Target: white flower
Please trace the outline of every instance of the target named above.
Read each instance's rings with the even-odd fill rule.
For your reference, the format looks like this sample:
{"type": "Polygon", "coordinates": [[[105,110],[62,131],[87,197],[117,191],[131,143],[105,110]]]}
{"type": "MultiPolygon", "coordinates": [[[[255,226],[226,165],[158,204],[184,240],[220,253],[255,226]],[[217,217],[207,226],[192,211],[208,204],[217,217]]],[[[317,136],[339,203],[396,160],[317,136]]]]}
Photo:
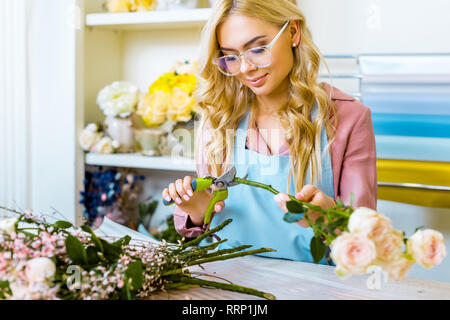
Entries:
{"type": "Polygon", "coordinates": [[[97,98],[97,102],[100,107],[103,111],[106,116],[119,116],[123,118],[128,116],[135,111],[135,107],[139,99],[139,89],[130,83],[121,81],[117,81],[112,83],[111,85],[107,86],[100,91],[97,98]]]}
{"type": "Polygon", "coordinates": [[[430,229],[423,230],[419,230],[412,236],[408,239],[407,244],[407,253],[412,254],[417,263],[421,265],[426,268],[430,268],[439,264],[440,264],[446,255],[446,249],[443,236],[440,232],[430,229]]]}
{"type": "Polygon", "coordinates": [[[364,274],[367,268],[376,257],[376,248],[374,242],[369,239],[363,234],[356,233],[356,234],[345,232],[334,240],[331,245],[331,256],[336,265],[335,271],[339,276],[344,277],[350,274],[364,274]]]}
{"type": "Polygon", "coordinates": [[[185,62],[177,61],[170,71],[175,72],[178,74],[195,74],[197,66],[197,64],[196,62],[184,61],[185,62]]]}
{"type": "Polygon", "coordinates": [[[79,142],[82,149],[86,151],[90,151],[93,146],[101,140],[101,135],[98,131],[98,127],[95,123],[91,123],[82,131],[79,138],[79,142]]]}
{"type": "Polygon", "coordinates": [[[15,225],[17,221],[17,219],[15,218],[9,218],[11,219],[0,220],[0,232],[4,232],[8,234],[10,234],[15,231],[15,225]]]}
{"type": "Polygon", "coordinates": [[[117,145],[112,138],[108,136],[104,136],[104,137],[100,139],[100,141],[93,146],[91,150],[91,151],[95,153],[108,154],[114,153],[115,150],[114,145],[117,145]]]}
{"type": "Polygon", "coordinates": [[[375,211],[371,209],[363,207],[360,207],[353,212],[350,217],[348,225],[348,228],[351,233],[357,233],[357,232],[365,234],[370,239],[376,242],[380,241],[388,234],[392,232],[392,227],[390,219],[383,215],[379,214],[375,211]]]}
{"type": "Polygon", "coordinates": [[[33,282],[43,282],[48,279],[50,279],[54,275],[56,271],[56,267],[54,263],[51,259],[43,257],[35,258],[26,262],[25,273],[28,281],[33,282]]]}

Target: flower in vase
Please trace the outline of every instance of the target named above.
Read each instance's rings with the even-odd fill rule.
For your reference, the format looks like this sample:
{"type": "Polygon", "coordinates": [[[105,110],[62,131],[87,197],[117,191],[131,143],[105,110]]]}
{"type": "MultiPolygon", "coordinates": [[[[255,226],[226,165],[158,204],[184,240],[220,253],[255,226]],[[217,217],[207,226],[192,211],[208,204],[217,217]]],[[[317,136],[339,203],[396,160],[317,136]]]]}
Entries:
{"type": "Polygon", "coordinates": [[[92,147],[100,141],[102,136],[97,125],[95,123],[91,123],[86,126],[86,127],[81,133],[79,138],[79,142],[82,149],[86,151],[90,151],[92,147]]]}
{"type": "Polygon", "coordinates": [[[151,11],[155,10],[158,4],[158,1],[156,0],[131,0],[131,11],[137,12],[138,11],[151,11]]]}
{"type": "Polygon", "coordinates": [[[116,149],[120,146],[117,142],[117,141],[108,136],[103,136],[98,143],[97,143],[92,147],[91,152],[105,154],[109,154],[114,153],[116,149]]]}
{"type": "Polygon", "coordinates": [[[187,60],[183,62],[180,61],[176,62],[170,71],[173,72],[177,73],[178,75],[187,74],[195,74],[195,73],[197,69],[197,62],[191,62],[188,60],[187,60]]]}
{"type": "Polygon", "coordinates": [[[138,107],[137,114],[141,116],[145,123],[149,126],[155,126],[159,125],[163,123],[167,120],[167,113],[170,95],[162,90],[160,90],[153,93],[149,92],[143,96],[139,103],[138,107]]]}
{"type": "Polygon", "coordinates": [[[139,99],[139,89],[135,86],[128,82],[116,81],[102,89],[99,93],[97,98],[97,102],[100,107],[106,116],[118,116],[122,118],[128,117],[130,115],[134,112],[139,99]]]}
{"type": "Polygon", "coordinates": [[[132,5],[132,1],[128,0],[109,0],[103,4],[104,9],[110,12],[114,13],[123,12],[127,12],[131,11],[132,5]]]}
{"type": "Polygon", "coordinates": [[[170,101],[167,113],[167,117],[169,120],[178,122],[179,121],[186,122],[190,120],[192,116],[191,117],[191,112],[195,104],[195,99],[191,96],[185,91],[179,88],[174,88],[173,92],[170,98],[170,101]]]}
{"type": "Polygon", "coordinates": [[[158,4],[157,0],[108,0],[103,6],[105,10],[113,13],[124,12],[150,11],[155,10],[158,4]]]}

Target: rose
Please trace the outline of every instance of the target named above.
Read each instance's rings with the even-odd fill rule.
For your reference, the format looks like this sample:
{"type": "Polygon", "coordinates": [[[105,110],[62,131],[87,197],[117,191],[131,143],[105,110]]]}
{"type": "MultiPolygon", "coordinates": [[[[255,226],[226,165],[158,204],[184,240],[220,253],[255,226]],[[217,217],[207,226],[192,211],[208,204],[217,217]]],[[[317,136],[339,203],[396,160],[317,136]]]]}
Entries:
{"type": "Polygon", "coordinates": [[[179,88],[174,88],[170,101],[167,114],[168,119],[172,121],[189,121],[191,118],[191,112],[195,103],[195,99],[191,96],[185,91],[179,88]]]}
{"type": "Polygon", "coordinates": [[[390,278],[396,281],[404,279],[409,271],[412,267],[415,261],[409,257],[405,253],[401,252],[398,255],[387,262],[381,261],[376,263],[381,266],[384,271],[387,272],[390,278]]]}
{"type": "Polygon", "coordinates": [[[345,232],[334,240],[331,245],[331,256],[336,265],[335,271],[339,276],[344,277],[350,274],[364,274],[367,268],[376,257],[376,248],[374,242],[367,238],[364,234],[356,233],[356,234],[345,232]]]}
{"type": "Polygon", "coordinates": [[[399,256],[402,252],[401,248],[403,243],[403,233],[397,230],[392,230],[392,232],[388,234],[381,240],[375,243],[377,252],[377,259],[383,261],[390,261],[394,259],[399,256]]]}
{"type": "Polygon", "coordinates": [[[93,146],[98,143],[101,139],[101,135],[98,131],[98,126],[94,123],[90,123],[81,133],[79,139],[80,145],[84,151],[90,151],[93,146]]]}
{"type": "Polygon", "coordinates": [[[137,114],[141,116],[145,123],[149,126],[153,126],[162,124],[166,119],[166,115],[168,107],[168,94],[161,90],[152,93],[148,93],[143,97],[139,103],[137,114]]]}
{"type": "Polygon", "coordinates": [[[407,252],[413,256],[417,263],[421,265],[426,268],[430,268],[439,264],[440,264],[446,255],[446,249],[443,236],[440,232],[431,229],[427,229],[423,230],[419,230],[407,240],[407,252]]]}
{"type": "Polygon", "coordinates": [[[11,219],[0,220],[0,232],[3,232],[9,234],[15,232],[15,227],[17,220],[16,218],[9,218],[11,219]]]}
{"type": "Polygon", "coordinates": [[[375,211],[371,209],[363,207],[360,207],[353,212],[350,217],[348,225],[348,228],[351,233],[355,233],[357,232],[365,234],[370,239],[376,242],[380,241],[388,234],[392,232],[392,227],[390,219],[383,215],[379,214],[375,211]]]}
{"type": "Polygon", "coordinates": [[[127,82],[122,82],[118,81],[111,84],[112,85],[107,86],[100,91],[97,98],[97,102],[100,107],[103,111],[106,116],[119,116],[123,118],[127,117],[134,111],[139,99],[139,89],[133,85],[127,82]]]}
{"type": "Polygon", "coordinates": [[[158,4],[157,0],[131,0],[131,11],[150,11],[155,10],[158,4]]]}
{"type": "Polygon", "coordinates": [[[51,259],[44,257],[35,258],[30,260],[26,263],[25,270],[25,274],[29,282],[43,282],[48,279],[52,277],[56,271],[56,267],[54,263],[51,259]]]}
{"type": "Polygon", "coordinates": [[[117,149],[119,145],[117,141],[107,136],[104,136],[104,137],[100,139],[100,141],[93,146],[91,150],[92,152],[104,154],[109,154],[114,153],[115,149],[117,149]]]}

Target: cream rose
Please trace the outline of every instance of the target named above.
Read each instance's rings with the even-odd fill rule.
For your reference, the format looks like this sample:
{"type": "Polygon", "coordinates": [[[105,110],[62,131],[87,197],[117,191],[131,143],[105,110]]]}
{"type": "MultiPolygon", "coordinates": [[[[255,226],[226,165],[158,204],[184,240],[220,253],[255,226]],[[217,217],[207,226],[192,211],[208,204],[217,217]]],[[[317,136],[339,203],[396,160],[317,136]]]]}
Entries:
{"type": "Polygon", "coordinates": [[[9,218],[11,219],[0,220],[0,232],[4,232],[5,233],[10,234],[15,231],[15,225],[17,221],[17,219],[15,218],[9,218]]]}
{"type": "Polygon", "coordinates": [[[97,98],[97,102],[100,107],[103,111],[106,116],[119,116],[123,118],[128,116],[134,112],[139,99],[139,89],[133,85],[127,82],[116,81],[102,89],[99,93],[97,98]]]}
{"type": "Polygon", "coordinates": [[[191,96],[185,91],[179,88],[174,88],[170,101],[167,114],[168,119],[172,121],[189,121],[191,118],[191,112],[195,103],[195,99],[191,96]]]}
{"type": "Polygon", "coordinates": [[[405,254],[402,251],[399,255],[393,258],[388,262],[383,262],[381,261],[377,263],[382,267],[382,269],[388,273],[390,279],[397,281],[405,278],[407,274],[414,264],[414,260],[410,258],[405,254]]]}
{"type": "Polygon", "coordinates": [[[388,234],[392,232],[392,225],[390,219],[383,215],[379,214],[375,211],[371,209],[363,207],[360,207],[353,212],[350,217],[348,225],[348,228],[351,233],[362,233],[366,235],[370,239],[376,242],[380,241],[388,234]]]}
{"type": "Polygon", "coordinates": [[[144,95],[139,104],[137,114],[140,115],[145,122],[149,126],[154,126],[159,125],[165,122],[167,118],[167,113],[169,101],[167,93],[161,90],[159,90],[153,93],[144,95]]]}
{"type": "Polygon", "coordinates": [[[25,273],[28,281],[33,282],[43,282],[48,279],[52,277],[56,271],[56,267],[54,263],[51,259],[43,257],[35,258],[26,262],[25,273]]]}
{"type": "Polygon", "coordinates": [[[446,255],[446,249],[443,236],[440,232],[431,229],[427,229],[423,230],[419,230],[407,240],[407,252],[413,256],[417,263],[421,265],[426,268],[430,268],[439,264],[440,264],[446,255]]]}
{"type": "Polygon", "coordinates": [[[367,268],[376,257],[376,248],[374,242],[369,239],[363,234],[354,234],[346,232],[333,241],[331,245],[331,255],[333,260],[336,264],[336,273],[340,276],[346,276],[350,274],[364,274],[367,268]]]}
{"type": "Polygon", "coordinates": [[[104,137],[100,139],[100,141],[93,146],[91,150],[91,151],[95,153],[108,154],[114,153],[115,150],[114,145],[118,145],[113,139],[107,136],[104,136],[104,137]]]}
{"type": "Polygon", "coordinates": [[[86,151],[90,151],[93,146],[101,140],[101,135],[98,131],[98,128],[96,124],[92,123],[91,123],[82,131],[79,138],[79,142],[82,149],[86,151]]]}
{"type": "Polygon", "coordinates": [[[403,237],[403,233],[397,230],[392,230],[392,232],[388,234],[381,240],[375,243],[377,252],[377,259],[383,261],[390,261],[394,259],[399,256],[402,252],[403,237]]]}

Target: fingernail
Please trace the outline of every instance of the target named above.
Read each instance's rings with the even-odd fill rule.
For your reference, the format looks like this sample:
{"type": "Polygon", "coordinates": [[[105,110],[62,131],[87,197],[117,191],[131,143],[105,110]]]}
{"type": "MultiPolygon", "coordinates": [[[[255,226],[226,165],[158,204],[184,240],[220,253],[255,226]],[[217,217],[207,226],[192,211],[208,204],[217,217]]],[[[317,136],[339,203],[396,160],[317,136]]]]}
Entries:
{"type": "Polygon", "coordinates": [[[190,190],[187,191],[187,192],[189,196],[193,196],[193,192],[190,190]]]}
{"type": "Polygon", "coordinates": [[[183,197],[187,202],[189,200],[189,196],[187,195],[183,195],[183,197]]]}
{"type": "Polygon", "coordinates": [[[217,204],[215,206],[215,211],[217,212],[221,210],[221,206],[217,204]]]}
{"type": "Polygon", "coordinates": [[[182,202],[180,198],[176,198],[176,200],[175,200],[177,204],[181,204],[182,202]]]}
{"type": "Polygon", "coordinates": [[[279,194],[275,194],[277,195],[273,195],[275,196],[273,197],[276,202],[280,201],[279,200],[279,194]]]}
{"type": "Polygon", "coordinates": [[[301,192],[297,194],[298,197],[303,198],[305,197],[303,193],[301,193],[301,192]]]}
{"type": "Polygon", "coordinates": [[[171,201],[171,197],[167,196],[165,198],[166,201],[170,202],[171,201]]]}

